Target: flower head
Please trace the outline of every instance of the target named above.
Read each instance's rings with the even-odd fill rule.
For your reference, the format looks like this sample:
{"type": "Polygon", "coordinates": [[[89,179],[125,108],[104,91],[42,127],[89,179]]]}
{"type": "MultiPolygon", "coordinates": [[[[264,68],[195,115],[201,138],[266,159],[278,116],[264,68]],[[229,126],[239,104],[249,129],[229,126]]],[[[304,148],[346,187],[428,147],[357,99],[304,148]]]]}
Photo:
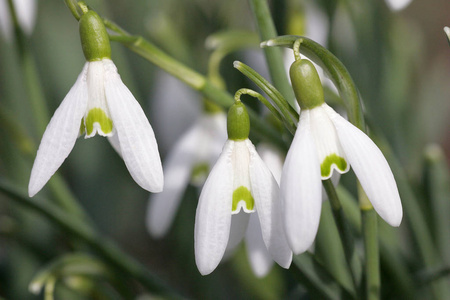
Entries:
{"type": "Polygon", "coordinates": [[[110,58],[110,48],[107,34],[100,18],[94,11],[88,11],[80,20],[80,31],[84,53],[87,60],[83,69],[76,82],[54,114],[42,138],[33,167],[29,184],[29,194],[31,198],[43,187],[64,161],[72,149],[78,136],[84,133],[86,138],[92,137],[96,134],[109,137],[114,147],[121,154],[130,173],[135,181],[144,189],[154,192],[161,192],[163,185],[163,173],[156,140],[152,129],[141,107],[128,89],[123,83],[114,64],[110,58]]]}
{"type": "Polygon", "coordinates": [[[212,272],[217,266],[221,260],[229,243],[235,243],[241,240],[245,232],[250,214],[257,212],[265,245],[274,260],[283,267],[288,268],[292,259],[292,253],[287,244],[283,230],[281,218],[281,209],[278,197],[279,191],[278,186],[270,171],[260,158],[248,137],[249,129],[249,121],[245,106],[238,100],[229,110],[227,123],[228,139],[219,158],[206,181],[200,196],[196,214],[195,227],[195,256],[197,266],[201,274],[206,275],[212,272]],[[233,230],[232,219],[242,225],[233,230]],[[230,234],[230,231],[236,231],[241,234],[230,234]]]}
{"type": "Polygon", "coordinates": [[[284,210],[286,235],[289,243],[294,253],[300,253],[307,250],[313,242],[317,231],[321,212],[322,196],[321,180],[329,179],[334,170],[340,173],[346,173],[352,167],[364,190],[378,214],[388,223],[393,226],[399,226],[402,218],[402,207],[394,177],[384,156],[372,140],[360,130],[339,115],[323,101],[323,93],[317,73],[311,63],[306,60],[297,60],[291,67],[290,74],[296,96],[302,109],[296,133],[286,158],[280,186],[284,210]]]}
{"type": "MultiPolygon", "coordinates": [[[[14,6],[15,11],[19,25],[26,34],[31,35],[35,25],[37,10],[37,0],[13,0],[12,2],[14,6]]],[[[13,24],[11,16],[11,12],[8,6],[8,0],[0,0],[0,28],[4,36],[8,40],[10,40],[13,33],[13,24]]]]}

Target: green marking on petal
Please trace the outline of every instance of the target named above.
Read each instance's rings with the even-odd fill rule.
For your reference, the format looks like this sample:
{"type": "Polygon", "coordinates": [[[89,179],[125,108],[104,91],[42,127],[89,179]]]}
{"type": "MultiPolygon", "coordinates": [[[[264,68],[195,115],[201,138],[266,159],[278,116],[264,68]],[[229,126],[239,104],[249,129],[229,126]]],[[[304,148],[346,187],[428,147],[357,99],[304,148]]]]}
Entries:
{"type": "Polygon", "coordinates": [[[238,213],[240,210],[241,205],[245,212],[249,213],[254,211],[254,200],[250,192],[246,187],[242,186],[240,186],[233,192],[232,207],[232,213],[238,213]],[[243,202],[245,203],[240,203],[243,202]]]}
{"type": "Polygon", "coordinates": [[[86,131],[87,135],[91,135],[93,131],[94,127],[94,123],[98,123],[101,127],[101,131],[105,134],[107,134],[111,132],[113,128],[113,124],[112,120],[108,118],[105,112],[100,108],[94,108],[89,111],[89,112],[85,120],[86,131]]]}
{"type": "Polygon", "coordinates": [[[347,163],[345,159],[333,153],[333,154],[327,156],[323,161],[320,167],[321,167],[321,174],[322,178],[325,177],[330,177],[331,173],[331,169],[333,164],[342,172],[344,172],[347,168],[347,163]]]}

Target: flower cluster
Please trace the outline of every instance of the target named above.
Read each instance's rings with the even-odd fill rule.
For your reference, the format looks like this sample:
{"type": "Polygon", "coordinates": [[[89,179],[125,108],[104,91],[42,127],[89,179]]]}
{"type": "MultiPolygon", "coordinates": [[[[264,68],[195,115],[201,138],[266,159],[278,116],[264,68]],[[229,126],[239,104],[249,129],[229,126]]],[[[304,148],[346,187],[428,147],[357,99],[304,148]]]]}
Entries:
{"type": "MultiPolygon", "coordinates": [[[[196,173],[206,173],[215,162],[200,194],[195,220],[195,260],[201,274],[206,275],[215,270],[227,251],[231,252],[245,236],[249,259],[256,275],[266,275],[274,260],[284,269],[290,266],[293,253],[298,254],[310,249],[318,229],[322,203],[322,181],[330,178],[334,171],[343,174],[353,169],[374,208],[383,219],[392,226],[399,226],[402,218],[402,206],[394,177],[384,156],[372,140],[359,129],[344,119],[325,103],[320,79],[312,62],[299,58],[290,67],[290,78],[301,112],[296,132],[282,169],[275,178],[249,139],[250,123],[246,108],[239,98],[242,92],[237,94],[225,121],[225,114],[220,110],[210,108],[178,142],[167,158],[165,168],[166,184],[163,179],[163,171],[156,141],[152,128],[139,104],[122,81],[112,60],[108,35],[101,19],[94,11],[86,11],[80,19],[80,32],[83,50],[87,61],[76,82],[54,114],[43,136],[33,167],[29,184],[29,195],[33,196],[40,191],[70,153],[78,137],[84,134],[87,139],[97,134],[107,137],[116,151],[121,155],[133,179],[143,188],[151,192],[161,192],[150,201],[147,223],[150,231],[156,238],[164,235],[172,222],[184,188],[196,173]],[[221,154],[219,149],[225,140],[221,154]],[[225,137],[225,122],[228,138],[225,137]]],[[[266,147],[262,150],[281,168],[281,155],[266,147]]]]}

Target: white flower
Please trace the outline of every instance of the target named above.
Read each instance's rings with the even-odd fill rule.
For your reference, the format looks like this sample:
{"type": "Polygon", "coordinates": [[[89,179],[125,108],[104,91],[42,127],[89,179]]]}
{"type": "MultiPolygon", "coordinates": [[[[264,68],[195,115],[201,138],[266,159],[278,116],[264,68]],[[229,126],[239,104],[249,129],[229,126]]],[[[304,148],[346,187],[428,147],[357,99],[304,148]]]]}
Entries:
{"type": "Polygon", "coordinates": [[[302,109],[298,126],[294,139],[287,155],[282,174],[281,185],[281,191],[284,212],[286,236],[293,252],[297,254],[306,251],[313,242],[317,232],[320,216],[322,201],[322,195],[321,180],[330,178],[334,169],[340,173],[345,173],[352,167],[363,188],[377,213],[388,223],[392,226],[399,226],[402,218],[402,206],[394,177],[386,160],[381,152],[371,139],[360,130],[339,115],[328,104],[324,104],[308,109],[302,109]]]}
{"type": "Polygon", "coordinates": [[[79,134],[85,133],[87,138],[92,137],[97,133],[103,136],[113,137],[116,141],[115,148],[120,152],[133,179],[143,188],[152,192],[160,192],[163,187],[163,173],[156,140],[152,128],[139,104],[129,90],[123,83],[114,64],[110,59],[105,58],[98,61],[87,62],[77,80],[53,116],[44,134],[32,169],[29,187],[29,197],[35,196],[61,165],[71,151],[79,134]]]}
{"type": "MultiPolygon", "coordinates": [[[[19,24],[24,32],[29,35],[32,33],[36,20],[37,4],[37,0],[13,0],[13,4],[16,12],[19,24]]],[[[0,27],[3,34],[7,40],[10,40],[13,32],[13,27],[11,15],[8,3],[7,4],[8,0],[0,0],[0,27]]]]}
{"type": "MultiPolygon", "coordinates": [[[[196,214],[195,227],[195,256],[197,266],[201,274],[206,275],[212,272],[222,259],[230,239],[240,240],[239,236],[229,234],[232,226],[232,218],[239,217],[245,220],[238,223],[246,225],[245,218],[248,222],[249,213],[257,212],[265,245],[274,260],[282,267],[288,268],[292,259],[292,253],[286,241],[282,225],[280,203],[278,198],[279,190],[278,186],[270,171],[260,158],[250,140],[229,140],[225,144],[222,153],[206,181],[200,196],[196,214]]],[[[246,230],[239,230],[242,237],[246,230]]]]}
{"type": "Polygon", "coordinates": [[[173,220],[183,195],[183,193],[190,180],[195,180],[197,184],[202,185],[209,170],[214,164],[221,152],[224,141],[227,139],[226,132],[226,114],[222,112],[216,112],[214,113],[204,113],[197,121],[178,141],[168,155],[165,161],[164,167],[165,181],[164,189],[161,193],[155,194],[150,196],[146,220],[147,228],[152,236],[158,238],[166,234],[173,220]],[[197,168],[203,174],[194,174],[197,168]]]}

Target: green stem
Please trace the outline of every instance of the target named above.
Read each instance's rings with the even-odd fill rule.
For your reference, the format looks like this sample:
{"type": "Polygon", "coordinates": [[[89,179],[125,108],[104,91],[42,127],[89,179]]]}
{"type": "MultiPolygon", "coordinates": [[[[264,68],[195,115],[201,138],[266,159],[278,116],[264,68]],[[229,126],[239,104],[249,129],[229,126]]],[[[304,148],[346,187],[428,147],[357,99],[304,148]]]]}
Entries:
{"type": "MultiPolygon", "coordinates": [[[[294,94],[287,77],[287,73],[284,67],[282,52],[280,49],[270,48],[265,48],[264,52],[268,66],[272,81],[277,89],[280,90],[291,106],[295,108],[295,99],[294,94]]],[[[250,2],[256,21],[260,36],[262,41],[274,38],[278,35],[266,0],[250,0],[250,2]]]]}
{"type": "Polygon", "coordinates": [[[123,252],[109,239],[102,236],[91,227],[85,223],[56,207],[41,199],[35,199],[31,200],[27,195],[17,189],[3,179],[0,179],[0,191],[7,196],[25,207],[38,213],[57,225],[60,229],[77,238],[83,241],[90,246],[102,257],[104,261],[110,264],[119,271],[127,274],[139,282],[150,291],[173,299],[182,299],[179,295],[173,291],[164,283],[152,273],[146,269],[138,262],[123,252]]]}
{"type": "Polygon", "coordinates": [[[360,101],[359,93],[353,80],[348,71],[338,58],[328,50],[319,44],[307,38],[302,36],[287,35],[265,41],[260,45],[263,47],[271,47],[276,46],[292,48],[296,40],[302,39],[300,50],[300,53],[306,56],[325,70],[339,91],[340,95],[344,102],[348,115],[349,121],[363,131],[365,131],[365,124],[360,101]]]}
{"type": "MultiPolygon", "coordinates": [[[[145,39],[141,37],[128,35],[121,29],[122,35],[111,35],[109,39],[122,43],[131,50],[180,80],[192,88],[202,93],[208,99],[223,107],[228,108],[234,103],[233,96],[223,89],[219,88],[204,76],[186,66],[180,62],[168,55],[145,39]]],[[[282,149],[286,149],[286,144],[274,128],[273,128],[260,119],[254,111],[248,109],[248,111],[253,130],[263,138],[277,145],[282,149]]],[[[112,24],[109,20],[107,24],[112,24]]],[[[113,28],[109,25],[108,28],[113,28]]]]}
{"type": "Polygon", "coordinates": [[[322,181],[324,187],[331,205],[333,215],[340,237],[343,247],[346,260],[352,279],[354,287],[354,291],[358,294],[359,278],[361,273],[360,268],[360,263],[357,256],[355,250],[354,239],[349,225],[347,221],[340,201],[332,181],[330,179],[322,181]]]}
{"type": "Polygon", "coordinates": [[[377,216],[376,212],[372,209],[364,210],[363,208],[362,213],[362,223],[365,249],[366,265],[366,300],[376,300],[380,299],[380,282],[379,259],[379,248],[377,236],[377,216]]]}

